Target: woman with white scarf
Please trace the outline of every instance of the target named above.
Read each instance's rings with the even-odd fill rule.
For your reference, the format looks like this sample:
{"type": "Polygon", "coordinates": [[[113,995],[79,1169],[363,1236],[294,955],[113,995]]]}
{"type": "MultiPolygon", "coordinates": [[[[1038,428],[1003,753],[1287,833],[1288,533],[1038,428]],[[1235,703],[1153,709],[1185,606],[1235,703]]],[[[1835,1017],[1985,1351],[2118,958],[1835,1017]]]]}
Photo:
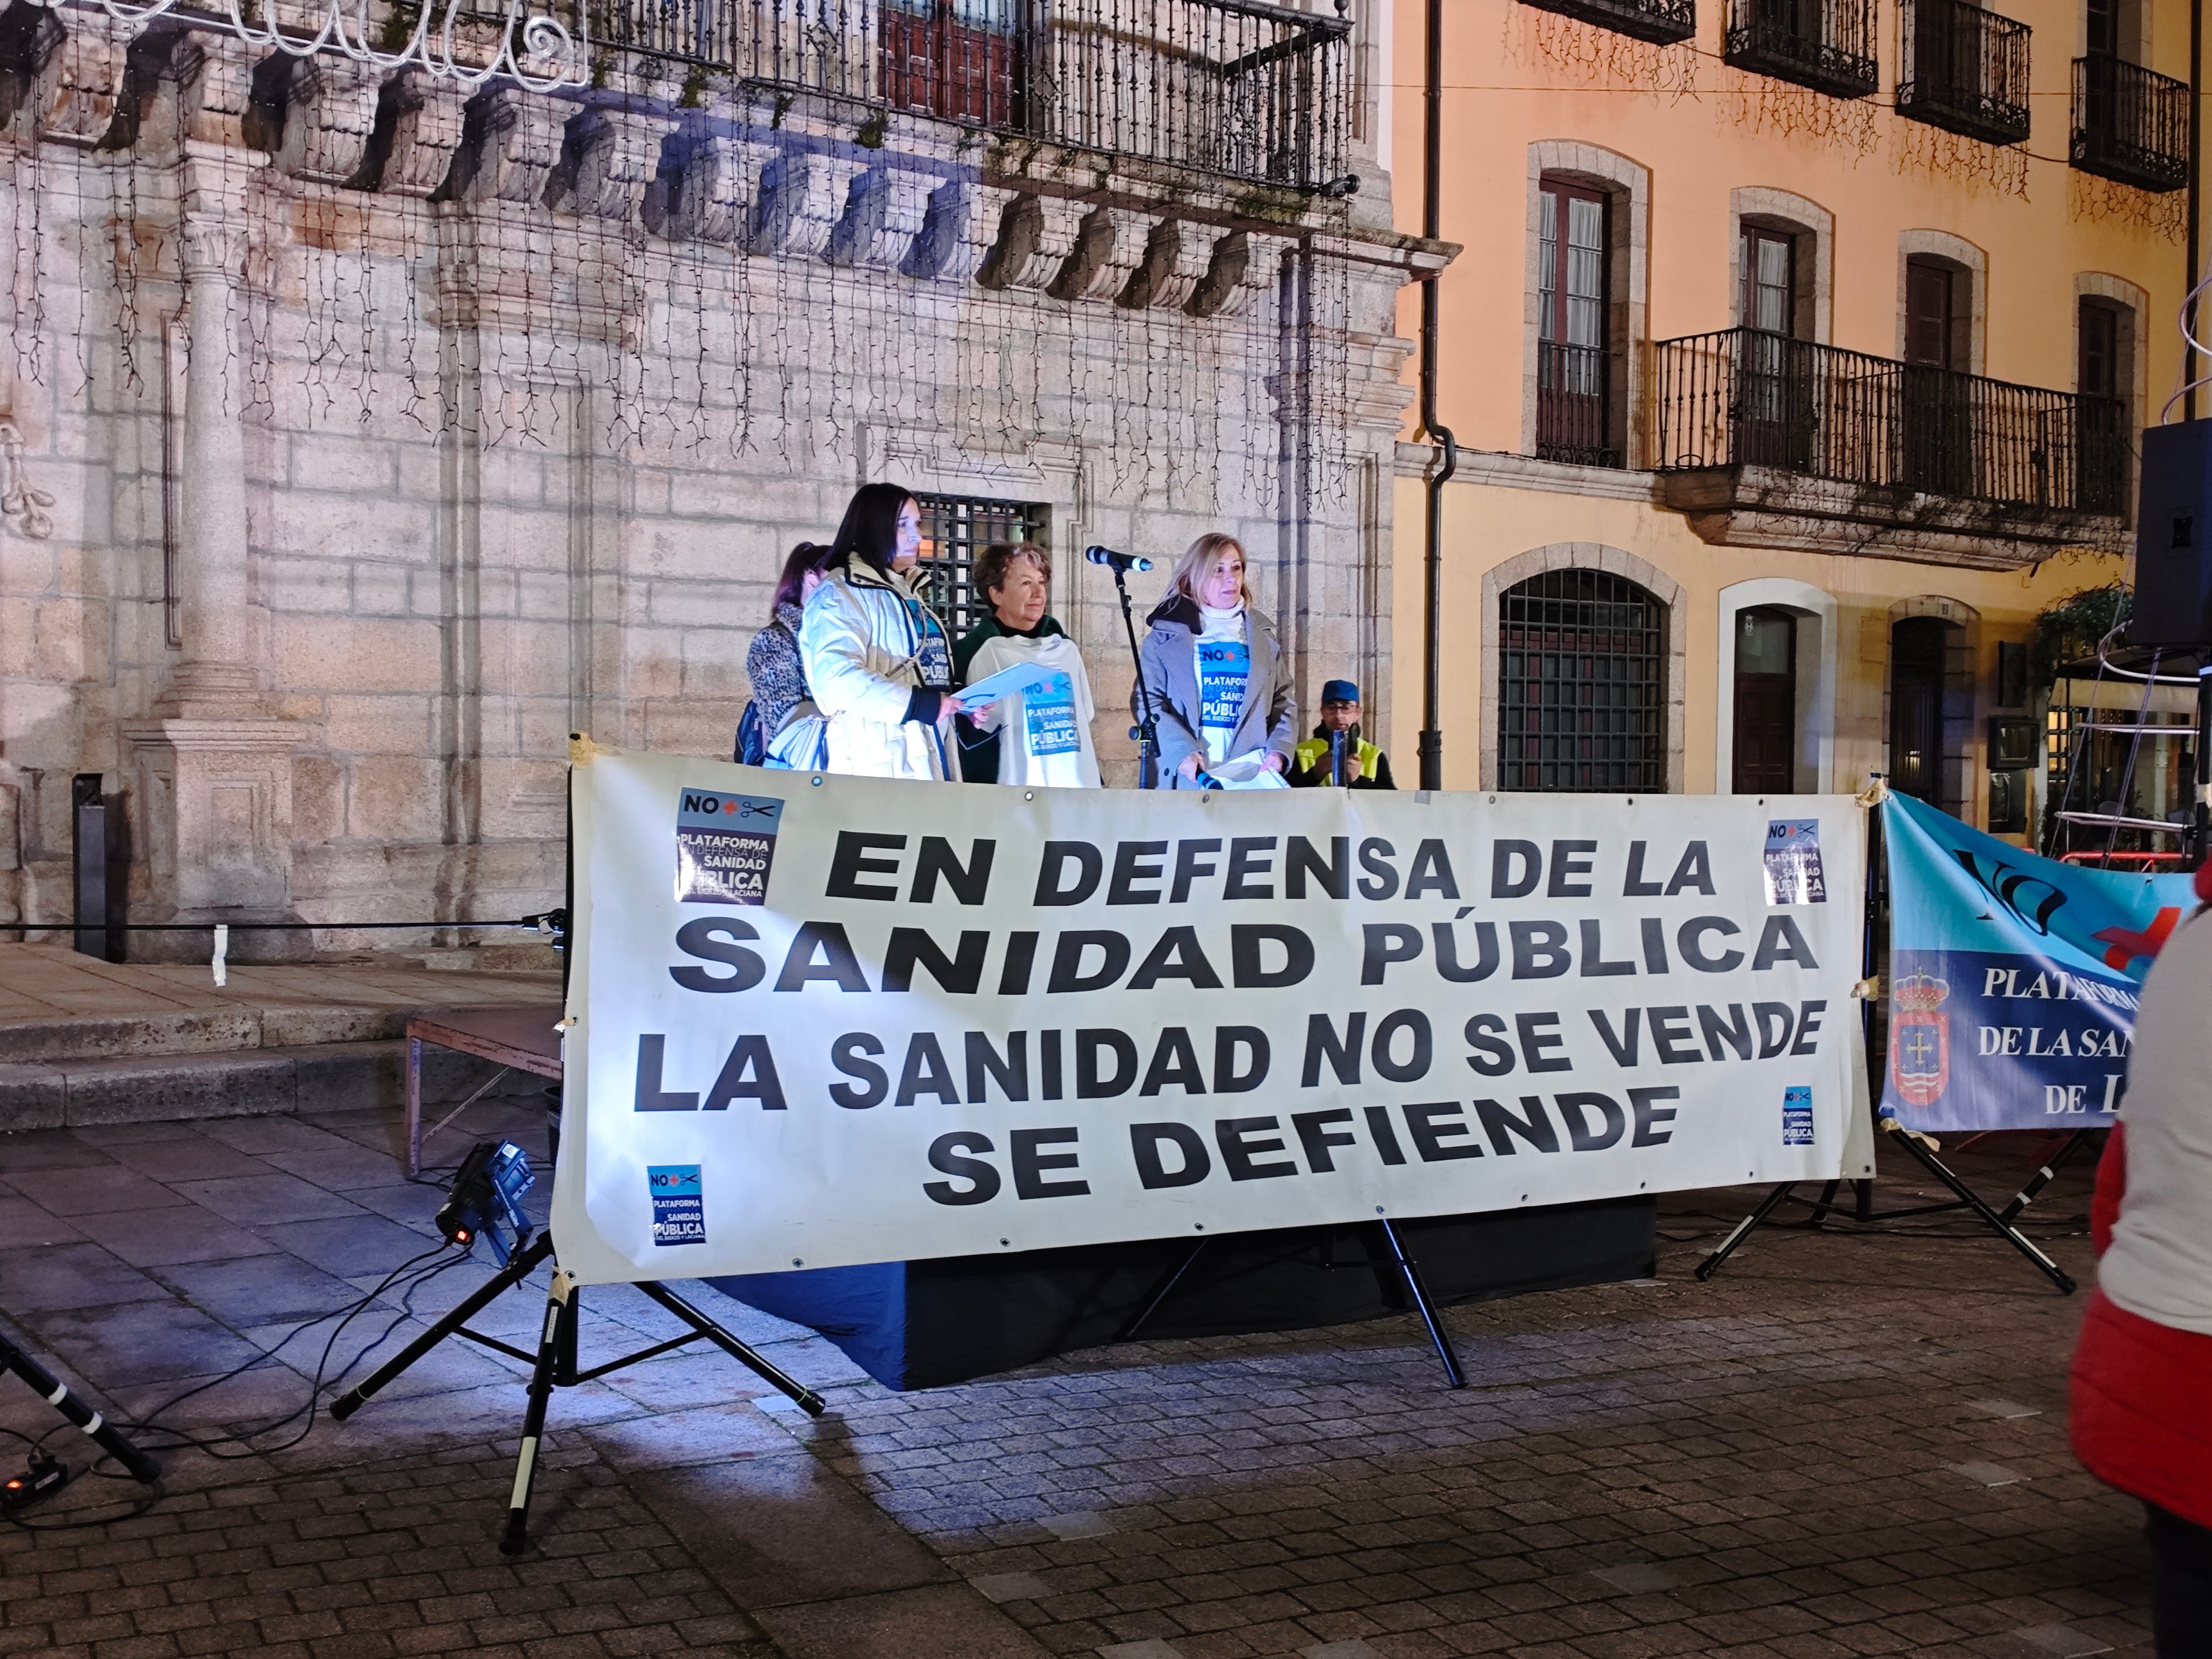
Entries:
{"type": "Polygon", "coordinates": [[[1139,650],[1142,674],[1158,725],[1158,788],[1281,787],[1297,738],[1296,696],[1272,623],[1252,601],[1241,544],[1224,533],[1199,537],[1178,562],[1169,592],[1147,617],[1151,629],[1139,650]]]}
{"type": "Polygon", "coordinates": [[[963,708],[951,690],[952,658],[946,632],[912,579],[921,545],[919,505],[909,491],[890,483],[871,483],[856,490],[831,544],[823,580],[807,602],[799,636],[806,683],[827,722],[827,771],[861,775],[934,780],[956,776],[950,736],[953,719],[963,708]]]}

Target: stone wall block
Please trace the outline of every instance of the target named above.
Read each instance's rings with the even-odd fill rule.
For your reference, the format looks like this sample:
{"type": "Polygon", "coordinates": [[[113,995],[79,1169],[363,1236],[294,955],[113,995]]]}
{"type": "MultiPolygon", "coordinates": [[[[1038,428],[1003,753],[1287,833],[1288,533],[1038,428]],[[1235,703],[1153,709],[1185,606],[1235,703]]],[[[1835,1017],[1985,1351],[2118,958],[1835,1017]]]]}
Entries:
{"type": "Polygon", "coordinates": [[[245,149],[244,125],[251,104],[252,64],[244,44],[228,33],[195,31],[186,34],[171,51],[170,70],[179,88],[180,109],[187,140],[236,149],[245,149]]]}
{"type": "Polygon", "coordinates": [[[1183,308],[1191,314],[1198,317],[1237,316],[1246,311],[1259,295],[1271,288],[1279,275],[1280,258],[1289,245],[1288,240],[1239,230],[1222,237],[1213,245],[1207,270],[1183,308]]]}
{"type": "Polygon", "coordinates": [[[561,159],[564,125],[570,106],[509,83],[497,86],[473,99],[469,106],[464,153],[459,162],[464,173],[455,193],[461,200],[531,203],[542,199],[548,179],[561,159]]]}
{"type": "Polygon", "coordinates": [[[612,221],[627,222],[637,216],[647,190],[659,172],[661,147],[677,124],[670,118],[611,108],[592,108],[574,117],[566,126],[562,161],[546,187],[546,203],[553,208],[612,221]]]}
{"type": "Polygon", "coordinates": [[[922,227],[901,268],[908,275],[963,284],[975,276],[996,238],[1005,208],[1014,192],[968,180],[955,180],[939,185],[931,195],[922,227]]]}
{"type": "Polygon", "coordinates": [[[861,162],[810,151],[787,149],[768,163],[762,173],[759,201],[752,216],[745,246],[754,253],[812,256],[823,253],[843,211],[853,179],[865,167],[861,162]]]}
{"type": "Polygon", "coordinates": [[[834,227],[825,256],[830,264],[889,270],[902,269],[925,224],[933,195],[941,181],[935,175],[879,165],[861,174],[850,186],[844,213],[834,227]]]}
{"type": "Polygon", "coordinates": [[[675,194],[670,234],[676,237],[724,244],[735,243],[746,230],[759,198],[763,171],[777,152],[772,144],[730,137],[709,137],[696,143],[683,165],[675,194]]]}
{"type": "Polygon", "coordinates": [[[466,95],[463,88],[416,68],[402,71],[384,85],[380,99],[393,110],[390,149],[383,160],[378,187],[385,192],[417,198],[430,196],[445,182],[464,135],[466,95]]]}
{"type": "Polygon", "coordinates": [[[102,12],[75,9],[64,11],[57,7],[45,11],[35,27],[32,120],[37,138],[88,148],[97,143],[108,130],[123,84],[127,49],[133,30],[102,12]]]}
{"type": "Polygon", "coordinates": [[[1188,222],[1164,220],[1153,226],[1140,262],[1117,301],[1129,308],[1180,308],[1187,304],[1212,264],[1215,237],[1212,228],[1188,222]]]}
{"type": "Polygon", "coordinates": [[[1074,250],[1086,213],[1082,204],[1062,198],[1028,195],[1015,198],[1003,210],[998,235],[976,278],[985,288],[1042,289],[1053,282],[1074,250]]]}
{"type": "Polygon", "coordinates": [[[1149,216],[1100,205],[1085,216],[1073,247],[1048,289],[1054,297],[1069,301],[1109,298],[1121,294],[1145,258],[1149,233],[1155,221],[1149,216]]]}
{"type": "Polygon", "coordinates": [[[361,168],[374,125],[380,88],[375,68],[334,55],[319,53],[311,57],[287,59],[284,67],[284,120],[282,137],[273,161],[278,170],[292,176],[327,184],[344,184],[361,168]]]}

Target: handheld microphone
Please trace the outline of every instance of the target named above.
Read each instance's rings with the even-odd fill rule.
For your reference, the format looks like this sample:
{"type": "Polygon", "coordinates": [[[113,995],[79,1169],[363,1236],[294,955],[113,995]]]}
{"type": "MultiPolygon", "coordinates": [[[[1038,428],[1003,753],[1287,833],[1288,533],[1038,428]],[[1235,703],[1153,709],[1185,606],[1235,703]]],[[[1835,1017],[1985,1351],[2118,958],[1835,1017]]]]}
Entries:
{"type": "Polygon", "coordinates": [[[1120,553],[1103,546],[1094,545],[1085,549],[1085,558],[1093,563],[1109,567],[1118,571],[1149,572],[1152,568],[1152,562],[1146,558],[1120,553]]]}

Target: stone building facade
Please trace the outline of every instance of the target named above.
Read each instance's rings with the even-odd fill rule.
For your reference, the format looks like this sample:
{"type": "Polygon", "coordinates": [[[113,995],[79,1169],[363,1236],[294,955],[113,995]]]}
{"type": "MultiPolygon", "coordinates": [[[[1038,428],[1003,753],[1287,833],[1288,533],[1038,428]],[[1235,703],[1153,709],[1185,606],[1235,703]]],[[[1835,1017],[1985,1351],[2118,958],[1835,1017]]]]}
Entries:
{"type": "MultiPolygon", "coordinates": [[[[993,111],[817,91],[594,47],[590,83],[541,90],[281,47],[166,16],[133,31],[97,6],[17,7],[0,17],[0,201],[13,226],[9,349],[0,351],[0,917],[47,927],[70,915],[70,778],[97,772],[129,828],[120,848],[133,921],[296,918],[318,922],[510,917],[559,901],[566,737],[724,757],[747,693],[743,657],[789,545],[828,537],[857,483],[890,477],[926,494],[951,582],[962,538],[1028,526],[1056,550],[1052,606],[1086,653],[1110,781],[1130,781],[1127,653],[1109,580],[1079,556],[1092,542],[1167,559],[1204,529],[1239,534],[1307,698],[1331,675],[1389,684],[1392,449],[1404,406],[1395,291],[1442,252],[1394,232],[1357,22],[1323,19],[1342,176],[1270,183],[1195,140],[1073,145],[994,130],[993,111]]],[[[1133,582],[1141,611],[1163,585],[1159,570],[1133,582]]],[[[326,949],[369,942],[337,928],[312,937],[326,949]]]]}

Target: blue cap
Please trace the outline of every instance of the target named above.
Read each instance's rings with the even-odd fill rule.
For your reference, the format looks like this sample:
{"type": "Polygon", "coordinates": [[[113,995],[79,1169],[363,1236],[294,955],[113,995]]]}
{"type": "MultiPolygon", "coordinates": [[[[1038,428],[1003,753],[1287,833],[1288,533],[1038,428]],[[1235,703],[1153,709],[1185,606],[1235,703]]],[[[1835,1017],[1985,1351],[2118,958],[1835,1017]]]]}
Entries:
{"type": "Polygon", "coordinates": [[[1361,702],[1359,691],[1355,683],[1342,679],[1332,679],[1325,682],[1322,690],[1321,701],[1324,703],[1337,702],[1358,704],[1361,702]]]}

